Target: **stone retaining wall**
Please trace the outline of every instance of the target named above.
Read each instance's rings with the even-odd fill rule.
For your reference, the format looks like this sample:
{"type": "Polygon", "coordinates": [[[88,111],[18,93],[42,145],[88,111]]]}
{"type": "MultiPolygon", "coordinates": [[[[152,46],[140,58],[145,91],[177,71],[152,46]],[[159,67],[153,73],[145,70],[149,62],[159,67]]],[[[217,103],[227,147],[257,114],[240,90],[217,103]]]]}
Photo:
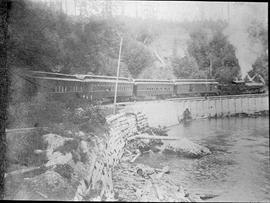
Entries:
{"type": "Polygon", "coordinates": [[[107,122],[109,125],[109,134],[105,140],[103,140],[104,145],[98,149],[99,153],[93,155],[92,162],[91,170],[89,172],[88,176],[81,181],[76,193],[74,200],[85,200],[85,196],[93,189],[97,187],[97,183],[101,181],[102,183],[100,196],[105,196],[106,200],[114,199],[112,180],[112,168],[118,164],[124,152],[124,148],[126,143],[126,139],[131,136],[141,131],[146,128],[148,124],[146,116],[139,112],[136,113],[123,113],[115,115],[110,116],[106,118],[107,122]]]}

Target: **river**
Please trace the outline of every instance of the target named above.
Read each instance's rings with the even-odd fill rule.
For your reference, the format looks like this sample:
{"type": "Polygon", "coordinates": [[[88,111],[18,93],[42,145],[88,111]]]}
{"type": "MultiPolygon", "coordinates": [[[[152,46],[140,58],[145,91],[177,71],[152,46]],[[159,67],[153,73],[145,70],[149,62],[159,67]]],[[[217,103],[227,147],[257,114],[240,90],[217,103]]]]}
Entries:
{"type": "Polygon", "coordinates": [[[179,125],[171,127],[169,131],[169,136],[183,136],[188,138],[198,144],[208,147],[213,153],[198,159],[194,159],[179,157],[177,155],[155,154],[150,154],[140,157],[136,162],[144,163],[154,167],[160,168],[168,165],[175,182],[181,185],[191,193],[196,194],[214,194],[218,196],[206,201],[243,201],[270,202],[270,181],[269,148],[269,117],[249,118],[232,118],[228,118],[205,120],[198,120],[194,121],[187,126],[179,125]]]}

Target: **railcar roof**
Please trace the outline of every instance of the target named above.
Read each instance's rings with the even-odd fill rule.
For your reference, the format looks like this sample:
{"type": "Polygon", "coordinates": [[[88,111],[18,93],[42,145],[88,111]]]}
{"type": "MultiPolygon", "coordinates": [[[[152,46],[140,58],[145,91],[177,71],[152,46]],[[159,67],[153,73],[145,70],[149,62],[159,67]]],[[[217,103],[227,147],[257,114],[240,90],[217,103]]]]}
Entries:
{"type": "Polygon", "coordinates": [[[74,78],[65,78],[51,77],[37,76],[31,76],[34,78],[47,80],[51,80],[66,81],[71,81],[82,82],[82,80],[74,78]]]}
{"type": "Polygon", "coordinates": [[[151,85],[149,84],[153,85],[151,84],[162,85],[173,85],[173,83],[171,82],[135,82],[135,85],[151,85]]]}
{"type": "Polygon", "coordinates": [[[217,82],[202,82],[204,81],[200,82],[199,81],[197,82],[175,82],[176,85],[192,84],[220,84],[217,82]]]}
{"type": "MultiPolygon", "coordinates": [[[[114,83],[115,85],[116,81],[117,80],[106,80],[102,79],[104,80],[100,79],[86,79],[82,80],[78,79],[62,78],[52,77],[39,77],[35,76],[33,77],[39,79],[52,80],[65,81],[69,81],[84,82],[97,82],[110,83],[114,83]]],[[[119,80],[118,83],[133,84],[133,82],[127,81],[123,81],[119,80]]]]}
{"type": "Polygon", "coordinates": [[[171,80],[167,80],[157,79],[134,79],[135,82],[171,82],[171,80]]]}
{"type": "MultiPolygon", "coordinates": [[[[116,83],[116,80],[102,79],[97,79],[93,78],[95,79],[85,79],[81,81],[84,82],[96,82],[111,83],[116,83]]],[[[122,83],[133,84],[133,81],[119,80],[118,79],[118,83],[122,83]]]]}
{"type": "Polygon", "coordinates": [[[216,80],[214,79],[176,79],[173,81],[178,82],[216,82],[216,80]]]}
{"type": "MultiPolygon", "coordinates": [[[[33,76],[44,77],[44,76],[47,77],[53,76],[55,78],[64,78],[64,77],[68,78],[72,78],[81,80],[88,79],[117,79],[117,77],[113,76],[96,75],[78,74],[66,74],[50,72],[38,71],[30,71],[30,72],[33,76]]],[[[118,80],[121,80],[132,81],[132,79],[123,77],[118,77],[118,80]]]]}
{"type": "MultiPolygon", "coordinates": [[[[113,80],[117,79],[117,77],[115,76],[110,76],[94,75],[85,75],[77,74],[79,75],[74,75],[78,77],[84,77],[82,78],[87,79],[91,78],[92,80],[92,78],[97,79],[115,79],[113,80]]],[[[130,81],[133,79],[122,77],[118,77],[118,81],[119,80],[125,80],[130,81]]]]}
{"type": "Polygon", "coordinates": [[[46,76],[44,77],[48,77],[52,76],[56,78],[74,78],[75,80],[76,76],[69,74],[56,73],[52,72],[36,71],[30,71],[30,74],[33,76],[42,77],[46,76]]]}

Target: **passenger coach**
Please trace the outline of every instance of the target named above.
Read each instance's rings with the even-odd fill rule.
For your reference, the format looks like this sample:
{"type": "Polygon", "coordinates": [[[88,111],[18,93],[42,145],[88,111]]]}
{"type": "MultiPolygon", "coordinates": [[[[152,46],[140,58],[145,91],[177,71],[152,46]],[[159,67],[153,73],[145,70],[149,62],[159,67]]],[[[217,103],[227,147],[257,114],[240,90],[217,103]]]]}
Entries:
{"type": "MultiPolygon", "coordinates": [[[[114,98],[116,81],[116,77],[107,76],[103,76],[85,75],[83,82],[84,83],[85,95],[91,100],[98,100],[106,102],[106,100],[109,102],[113,101],[114,98]]],[[[133,96],[133,81],[134,80],[126,78],[120,77],[118,79],[117,96],[117,100],[120,101],[126,101],[130,100],[133,96]]]]}
{"type": "Polygon", "coordinates": [[[175,88],[175,92],[176,96],[197,96],[214,95],[218,95],[219,93],[218,86],[218,82],[217,82],[213,79],[176,79],[178,80],[174,80],[175,88]]]}
{"type": "Polygon", "coordinates": [[[134,93],[136,97],[136,99],[155,99],[162,98],[160,99],[172,97],[174,93],[174,83],[170,80],[160,80],[142,79],[135,79],[134,82],[134,93]]]}

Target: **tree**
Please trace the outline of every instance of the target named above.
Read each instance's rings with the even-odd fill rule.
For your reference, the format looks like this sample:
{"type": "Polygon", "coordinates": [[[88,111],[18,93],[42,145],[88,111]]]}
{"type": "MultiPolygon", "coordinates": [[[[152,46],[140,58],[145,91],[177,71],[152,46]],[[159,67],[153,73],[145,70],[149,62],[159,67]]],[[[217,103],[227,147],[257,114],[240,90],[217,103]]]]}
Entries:
{"type": "Polygon", "coordinates": [[[213,60],[212,65],[212,75],[221,82],[232,82],[235,78],[239,76],[240,72],[240,67],[237,59],[235,53],[235,48],[229,43],[227,39],[222,33],[218,32],[213,36],[213,38],[209,44],[209,49],[213,60]]]}
{"type": "Polygon", "coordinates": [[[188,52],[195,60],[200,70],[204,71],[208,73],[208,77],[212,77],[216,78],[219,82],[223,82],[227,83],[230,82],[239,76],[240,71],[240,67],[237,59],[235,53],[235,48],[229,42],[226,36],[222,32],[223,27],[216,26],[212,25],[215,28],[207,29],[199,28],[190,33],[190,40],[188,44],[188,52]]]}
{"type": "Polygon", "coordinates": [[[139,43],[135,41],[127,39],[127,40],[123,42],[123,62],[127,64],[128,69],[131,75],[135,78],[136,78],[143,69],[150,65],[153,61],[153,57],[150,51],[141,43],[139,43]]]}
{"type": "Polygon", "coordinates": [[[204,70],[208,68],[210,65],[208,57],[209,45],[209,36],[207,36],[207,34],[206,30],[202,29],[199,29],[189,34],[191,39],[188,43],[188,53],[192,56],[193,56],[197,63],[200,69],[204,70]]]}
{"type": "Polygon", "coordinates": [[[206,72],[201,70],[199,70],[198,66],[194,58],[186,56],[185,56],[181,58],[175,58],[172,63],[173,68],[175,76],[178,78],[206,78],[206,72]]]}

